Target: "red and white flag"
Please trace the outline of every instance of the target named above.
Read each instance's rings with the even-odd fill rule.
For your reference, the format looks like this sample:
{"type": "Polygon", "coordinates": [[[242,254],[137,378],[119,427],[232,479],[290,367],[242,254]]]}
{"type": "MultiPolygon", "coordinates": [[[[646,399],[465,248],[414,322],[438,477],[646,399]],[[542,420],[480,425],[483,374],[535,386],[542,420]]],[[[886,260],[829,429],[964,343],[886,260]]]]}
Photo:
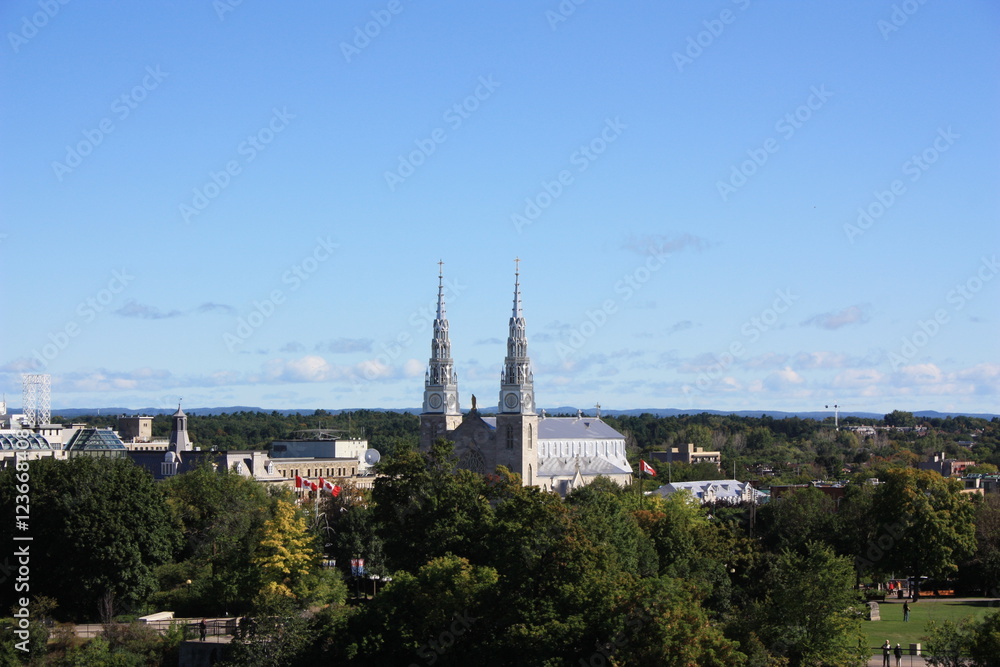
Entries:
{"type": "Polygon", "coordinates": [[[313,492],[318,491],[319,487],[316,482],[310,482],[306,480],[309,487],[313,492]]]}
{"type": "Polygon", "coordinates": [[[299,475],[295,475],[295,489],[298,490],[302,490],[304,486],[303,479],[299,475]]]}
{"type": "Polygon", "coordinates": [[[653,468],[643,460],[640,460],[640,464],[641,472],[652,476],[656,476],[656,472],[654,468],[653,468]]]}
{"type": "Polygon", "coordinates": [[[333,497],[337,497],[340,495],[341,491],[341,486],[337,485],[332,485],[331,489],[330,490],[333,497]]]}
{"type": "Polygon", "coordinates": [[[326,487],[327,483],[324,478],[325,477],[320,476],[318,480],[318,484],[320,491],[324,491],[328,489],[326,487]]]}

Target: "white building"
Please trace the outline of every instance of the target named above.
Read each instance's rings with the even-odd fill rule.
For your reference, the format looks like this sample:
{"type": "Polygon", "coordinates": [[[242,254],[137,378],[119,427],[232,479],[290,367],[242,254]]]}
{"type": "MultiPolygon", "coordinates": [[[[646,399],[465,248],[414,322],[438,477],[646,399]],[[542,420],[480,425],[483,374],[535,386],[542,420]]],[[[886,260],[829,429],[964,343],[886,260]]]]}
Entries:
{"type": "Polygon", "coordinates": [[[703,504],[721,501],[736,504],[742,502],[762,502],[766,495],[753,488],[749,482],[743,482],[733,479],[727,480],[710,480],[667,483],[651,493],[665,497],[682,490],[688,491],[692,497],[703,504]]]}

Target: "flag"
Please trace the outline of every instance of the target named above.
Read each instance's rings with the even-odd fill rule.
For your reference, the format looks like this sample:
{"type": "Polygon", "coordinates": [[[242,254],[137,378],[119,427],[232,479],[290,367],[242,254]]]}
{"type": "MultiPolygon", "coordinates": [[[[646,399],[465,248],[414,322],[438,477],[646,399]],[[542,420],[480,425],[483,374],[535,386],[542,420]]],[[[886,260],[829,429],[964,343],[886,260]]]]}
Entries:
{"type": "Polygon", "coordinates": [[[295,488],[296,490],[300,490],[304,487],[303,480],[299,475],[295,475],[295,488]]]}
{"type": "Polygon", "coordinates": [[[338,485],[333,485],[331,489],[331,493],[333,497],[337,497],[340,495],[342,488],[338,485]]]}
{"type": "Polygon", "coordinates": [[[643,460],[640,460],[640,464],[641,472],[652,476],[656,476],[656,472],[654,468],[653,468],[643,460]]]}
{"type": "Polygon", "coordinates": [[[335,486],[331,481],[320,478],[320,483],[322,490],[330,492],[334,496],[339,495],[339,487],[335,486]]]}
{"type": "Polygon", "coordinates": [[[318,485],[314,482],[309,482],[307,481],[311,490],[315,492],[316,490],[317,492],[319,488],[318,485]]]}
{"type": "Polygon", "coordinates": [[[328,484],[327,483],[321,475],[318,480],[318,484],[320,491],[322,491],[327,490],[326,485],[328,484]]]}

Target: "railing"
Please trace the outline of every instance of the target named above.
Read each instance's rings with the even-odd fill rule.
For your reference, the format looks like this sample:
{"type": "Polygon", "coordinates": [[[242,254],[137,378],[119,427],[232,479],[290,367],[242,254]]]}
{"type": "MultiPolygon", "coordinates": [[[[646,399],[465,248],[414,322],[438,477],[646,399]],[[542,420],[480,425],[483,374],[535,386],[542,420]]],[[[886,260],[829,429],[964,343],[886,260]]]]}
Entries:
{"type": "MultiPolygon", "coordinates": [[[[200,625],[202,618],[173,618],[138,623],[163,633],[175,626],[183,627],[185,639],[195,639],[200,638],[201,630],[200,625]]],[[[240,617],[224,618],[204,619],[206,623],[206,637],[236,635],[240,617]]],[[[75,634],[80,637],[94,637],[102,634],[105,629],[105,624],[79,624],[75,626],[75,634]]],[[[127,627],[130,623],[115,623],[114,625],[121,627],[127,627]]]]}

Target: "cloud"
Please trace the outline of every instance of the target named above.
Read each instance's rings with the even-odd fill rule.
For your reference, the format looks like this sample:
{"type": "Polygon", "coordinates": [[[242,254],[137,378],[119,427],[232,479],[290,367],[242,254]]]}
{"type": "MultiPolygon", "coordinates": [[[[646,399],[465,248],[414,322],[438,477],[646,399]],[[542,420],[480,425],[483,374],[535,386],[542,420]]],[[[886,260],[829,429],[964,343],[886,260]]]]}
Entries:
{"type": "Polygon", "coordinates": [[[16,373],[35,372],[41,369],[41,363],[36,359],[25,357],[20,357],[0,366],[0,373],[16,373]]]}
{"type": "MultiPolygon", "coordinates": [[[[501,338],[495,337],[480,339],[474,342],[475,345],[494,345],[501,344],[504,342],[501,338]]],[[[544,335],[542,334],[532,336],[533,339],[542,342],[544,341],[540,336],[544,335]]]]}
{"type": "Polygon", "coordinates": [[[867,304],[849,306],[839,311],[832,311],[815,315],[801,322],[801,326],[813,326],[829,330],[835,330],[844,326],[855,324],[863,324],[869,322],[869,316],[867,312],[869,308],[867,304]]]}
{"type": "Polygon", "coordinates": [[[655,234],[638,236],[630,236],[621,248],[643,255],[662,254],[672,254],[686,250],[702,251],[714,245],[705,239],[688,233],[681,233],[674,235],[655,234]]]}
{"type": "Polygon", "coordinates": [[[182,311],[176,310],[165,312],[156,307],[138,303],[134,300],[129,300],[122,306],[113,312],[120,317],[130,317],[154,320],[172,318],[183,315],[182,311]]]}
{"type": "Polygon", "coordinates": [[[130,300],[113,312],[119,316],[155,320],[181,317],[193,314],[212,314],[219,313],[227,315],[234,315],[238,312],[233,306],[211,302],[206,302],[188,311],[175,310],[163,311],[157,307],[140,303],[134,300],[130,300]]]}
{"type": "Polygon", "coordinates": [[[665,332],[668,335],[682,331],[690,329],[694,326],[693,322],[690,320],[684,320],[675,323],[666,329],[665,332]]]}
{"type": "Polygon", "coordinates": [[[221,313],[229,315],[236,315],[237,311],[234,307],[229,305],[210,302],[205,302],[195,308],[195,313],[202,314],[221,313]]]}
{"type": "Polygon", "coordinates": [[[360,352],[371,352],[373,343],[372,339],[364,339],[338,338],[316,344],[316,351],[337,354],[360,352]]]}
{"type": "Polygon", "coordinates": [[[803,384],[804,380],[801,376],[789,367],[783,369],[778,371],[774,371],[768,374],[763,381],[763,387],[771,391],[784,391],[790,388],[803,384]]]}

